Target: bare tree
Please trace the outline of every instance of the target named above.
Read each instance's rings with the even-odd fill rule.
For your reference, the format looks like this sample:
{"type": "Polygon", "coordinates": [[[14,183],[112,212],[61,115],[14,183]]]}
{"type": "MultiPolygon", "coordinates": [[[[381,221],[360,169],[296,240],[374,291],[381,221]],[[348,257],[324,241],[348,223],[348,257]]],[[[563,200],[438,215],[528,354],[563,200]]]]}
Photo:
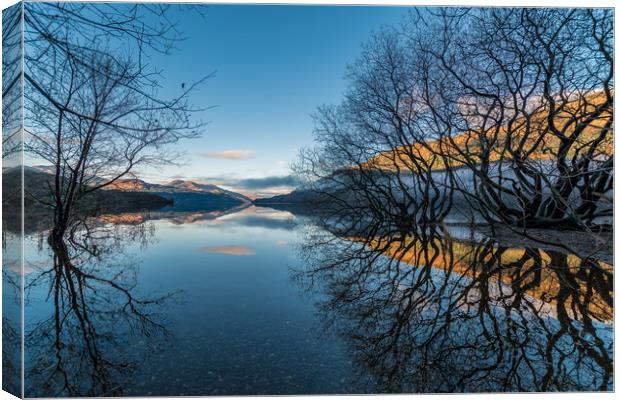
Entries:
{"type": "Polygon", "coordinates": [[[21,184],[11,184],[4,172],[21,165],[22,135],[21,124],[22,120],[21,101],[23,92],[21,83],[22,61],[23,54],[21,46],[22,29],[21,24],[21,5],[17,4],[2,10],[2,170],[3,174],[2,189],[2,210],[3,214],[2,231],[2,276],[3,290],[2,315],[2,389],[16,396],[20,396],[22,380],[21,371],[21,338],[22,324],[20,315],[22,308],[21,298],[22,248],[22,238],[21,231],[16,234],[8,231],[6,222],[9,215],[21,215],[22,209],[21,201],[22,191],[21,184]]]}
{"type": "Polygon", "coordinates": [[[36,91],[27,92],[28,135],[27,148],[29,153],[49,162],[55,169],[55,179],[50,188],[50,199],[38,199],[49,205],[55,212],[56,235],[63,235],[76,206],[85,195],[109,185],[138,167],[172,162],[176,155],[167,151],[166,145],[175,143],[181,139],[196,137],[199,133],[196,126],[191,124],[187,118],[188,106],[183,102],[162,104],[141,93],[140,70],[130,61],[124,61],[94,53],[96,60],[86,65],[71,59],[63,65],[54,66],[54,72],[46,86],[60,104],[50,106],[49,97],[36,91]],[[91,69],[90,65],[97,65],[97,70],[91,69]]]}
{"type": "Polygon", "coordinates": [[[419,84],[419,74],[423,73],[424,60],[407,53],[399,32],[387,29],[374,36],[365,47],[361,56],[349,69],[350,88],[340,106],[322,106],[315,115],[317,149],[303,149],[295,168],[308,190],[329,203],[334,215],[348,215],[352,218],[361,218],[358,225],[363,225],[365,216],[384,219],[391,222],[394,229],[403,233],[442,221],[451,210],[454,187],[451,174],[435,174],[436,167],[449,161],[428,144],[437,121],[428,118],[428,111],[422,106],[423,88],[419,84]]]}
{"type": "Polygon", "coordinates": [[[43,160],[53,166],[54,180],[49,188],[49,196],[36,199],[54,211],[55,227],[51,235],[57,241],[65,234],[71,219],[84,196],[111,184],[140,167],[174,162],[179,157],[167,147],[181,140],[200,136],[204,123],[192,121],[191,113],[201,110],[189,104],[188,96],[205,78],[186,86],[176,98],[166,99],[159,96],[159,72],[146,62],[149,51],[168,52],[181,37],[169,17],[169,5],[102,4],[88,3],[29,3],[24,6],[25,92],[26,151],[35,160],[43,160]]]}
{"type": "Polygon", "coordinates": [[[492,9],[458,10],[442,9],[433,13],[432,23],[424,25],[434,39],[416,49],[425,53],[453,83],[438,94],[437,103],[431,101],[428,105],[435,115],[451,127],[443,136],[445,154],[470,172],[472,184],[460,186],[473,205],[490,221],[522,227],[564,227],[587,229],[611,216],[612,208],[608,196],[612,187],[613,158],[612,139],[613,109],[613,14],[610,10],[566,9],[492,9]]]}
{"type": "Polygon", "coordinates": [[[318,109],[315,148],[302,150],[297,168],[309,191],[325,208],[308,228],[300,249],[307,266],[296,275],[309,290],[321,290],[319,306],[328,326],[345,337],[362,375],[387,392],[581,390],[608,390],[613,385],[611,324],[613,309],[613,266],[590,249],[579,251],[561,235],[560,244],[547,232],[535,235],[536,228],[575,229],[592,233],[591,248],[601,244],[598,230],[610,222],[613,167],[613,14],[610,10],[566,9],[430,9],[416,15],[405,25],[375,34],[350,70],[348,92],[340,105],[318,109]],[[461,222],[488,223],[493,229],[457,230],[443,224],[453,218],[461,222]],[[498,243],[494,235],[502,227],[519,234],[519,245],[498,243]],[[470,232],[472,237],[455,239],[453,233],[470,232]]]}
{"type": "Polygon", "coordinates": [[[23,52],[21,46],[22,31],[21,20],[21,7],[15,6],[3,10],[2,55],[2,77],[3,81],[2,98],[2,129],[3,133],[2,150],[3,164],[15,164],[16,155],[21,149],[21,120],[22,116],[21,107],[22,92],[21,77],[23,52]]]}
{"type": "Polygon", "coordinates": [[[340,106],[319,108],[316,134],[317,148],[302,152],[297,170],[315,192],[336,192],[336,186],[350,195],[349,208],[363,197],[369,208],[382,212],[386,217],[421,225],[440,222],[457,209],[466,217],[522,229],[551,227],[586,230],[597,229],[608,224],[612,212],[611,197],[613,169],[613,38],[611,10],[565,9],[444,9],[428,9],[414,17],[404,27],[384,30],[371,39],[360,58],[349,71],[350,88],[340,106]]]}

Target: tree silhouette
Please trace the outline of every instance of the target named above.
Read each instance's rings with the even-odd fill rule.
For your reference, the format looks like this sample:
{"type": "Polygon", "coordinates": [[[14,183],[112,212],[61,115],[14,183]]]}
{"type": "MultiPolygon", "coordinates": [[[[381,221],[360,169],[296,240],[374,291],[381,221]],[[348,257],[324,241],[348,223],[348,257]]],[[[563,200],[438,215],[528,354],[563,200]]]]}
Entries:
{"type": "Polygon", "coordinates": [[[414,15],[404,28],[386,28],[373,36],[349,71],[349,88],[341,105],[320,107],[316,116],[315,148],[302,150],[296,170],[311,191],[345,208],[368,207],[369,212],[423,226],[459,214],[460,219],[513,227],[517,230],[554,227],[597,232],[608,227],[612,211],[611,197],[613,170],[612,126],[613,122],[613,15],[611,10],[570,9],[443,8],[427,10],[414,15]]]}
{"type": "Polygon", "coordinates": [[[25,149],[30,160],[44,162],[53,165],[54,181],[49,188],[49,195],[36,200],[54,211],[55,228],[51,234],[59,241],[66,232],[79,204],[87,194],[111,184],[140,167],[176,162],[179,156],[168,147],[181,140],[199,137],[204,123],[193,121],[191,113],[202,110],[189,104],[189,96],[207,77],[190,84],[176,97],[167,99],[159,94],[159,71],[147,62],[150,52],[169,52],[177,41],[182,39],[170,17],[170,5],[70,3],[28,3],[23,6],[24,36],[24,73],[25,149]]]}

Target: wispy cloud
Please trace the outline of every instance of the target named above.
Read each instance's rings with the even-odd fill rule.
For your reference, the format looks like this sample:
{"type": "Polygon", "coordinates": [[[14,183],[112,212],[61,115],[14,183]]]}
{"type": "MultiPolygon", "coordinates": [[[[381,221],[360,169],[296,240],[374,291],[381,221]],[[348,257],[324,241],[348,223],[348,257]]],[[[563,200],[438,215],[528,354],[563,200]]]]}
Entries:
{"type": "Polygon", "coordinates": [[[254,250],[248,247],[244,246],[217,246],[215,247],[203,247],[198,249],[199,252],[203,252],[210,253],[230,255],[237,256],[251,256],[256,254],[254,250]]]}
{"type": "Polygon", "coordinates": [[[226,150],[217,152],[213,152],[199,153],[200,156],[207,158],[213,158],[227,160],[247,160],[253,158],[255,154],[255,150],[237,149],[232,150],[226,150]]]}

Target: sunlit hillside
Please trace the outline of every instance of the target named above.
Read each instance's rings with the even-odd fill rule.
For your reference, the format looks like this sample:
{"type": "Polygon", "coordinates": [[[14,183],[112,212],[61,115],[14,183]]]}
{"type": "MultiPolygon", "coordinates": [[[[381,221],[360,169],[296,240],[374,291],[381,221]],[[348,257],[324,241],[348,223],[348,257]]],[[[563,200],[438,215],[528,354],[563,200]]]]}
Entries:
{"type": "Polygon", "coordinates": [[[489,161],[519,157],[537,160],[551,160],[557,157],[561,139],[550,130],[550,122],[568,138],[583,124],[588,124],[569,147],[566,157],[571,157],[577,153],[585,154],[591,149],[595,150],[587,157],[596,158],[613,155],[613,105],[607,108],[598,116],[590,121],[585,118],[605,102],[606,97],[602,91],[570,102],[550,119],[548,108],[532,112],[528,118],[521,116],[510,123],[502,126],[469,131],[435,140],[415,143],[398,147],[393,150],[385,151],[369,159],[361,168],[414,172],[421,168],[425,169],[442,170],[449,164],[455,167],[463,166],[465,160],[479,162],[483,148],[491,148],[489,161]],[[487,141],[486,146],[481,146],[483,140],[487,141]]]}

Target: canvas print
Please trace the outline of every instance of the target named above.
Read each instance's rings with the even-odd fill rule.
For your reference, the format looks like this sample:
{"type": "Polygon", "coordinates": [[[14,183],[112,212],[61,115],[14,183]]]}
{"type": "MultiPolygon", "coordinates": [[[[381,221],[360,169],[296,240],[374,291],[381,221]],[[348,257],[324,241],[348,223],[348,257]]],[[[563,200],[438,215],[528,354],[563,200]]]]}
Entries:
{"type": "Polygon", "coordinates": [[[613,193],[614,9],[601,8],[526,8],[193,4],[77,2],[21,2],[3,10],[2,175],[2,389],[20,397],[182,396],[614,391],[613,193]]]}

